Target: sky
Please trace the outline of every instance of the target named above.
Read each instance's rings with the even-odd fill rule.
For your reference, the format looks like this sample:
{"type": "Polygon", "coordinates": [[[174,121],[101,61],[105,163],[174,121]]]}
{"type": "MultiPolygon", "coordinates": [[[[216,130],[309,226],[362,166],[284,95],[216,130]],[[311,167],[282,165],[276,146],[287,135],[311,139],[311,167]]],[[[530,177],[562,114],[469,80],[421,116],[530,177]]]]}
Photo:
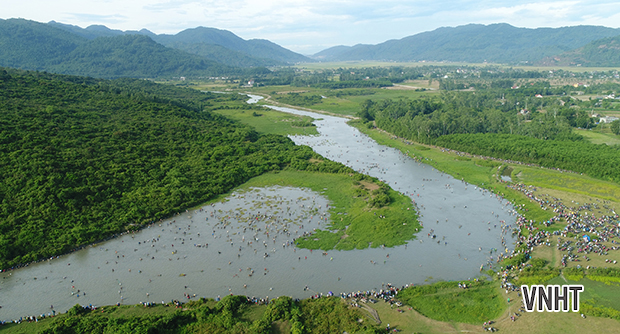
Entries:
{"type": "Polygon", "coordinates": [[[139,30],[145,28],[157,34],[175,34],[183,30],[200,26],[229,30],[243,39],[267,39],[295,52],[310,55],[336,45],[376,44],[392,39],[398,39],[443,27],[452,27],[473,23],[482,24],[507,23],[517,27],[531,28],[593,25],[620,28],[620,7],[617,0],[541,0],[537,1],[493,0],[320,0],[53,0],[0,0],[0,19],[22,18],[40,22],[55,21],[85,27],[95,24],[121,30],[139,30]]]}

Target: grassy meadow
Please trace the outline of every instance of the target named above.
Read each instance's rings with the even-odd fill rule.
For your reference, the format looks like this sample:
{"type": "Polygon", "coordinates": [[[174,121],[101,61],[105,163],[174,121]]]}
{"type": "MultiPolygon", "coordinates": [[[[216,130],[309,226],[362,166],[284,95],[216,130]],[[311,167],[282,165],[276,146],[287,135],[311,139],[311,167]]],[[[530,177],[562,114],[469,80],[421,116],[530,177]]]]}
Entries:
{"type": "Polygon", "coordinates": [[[467,285],[467,289],[459,288],[457,282],[441,282],[430,285],[415,286],[405,289],[399,293],[398,299],[421,314],[433,319],[446,322],[455,322],[477,324],[497,318],[502,314],[507,304],[496,285],[490,281],[462,281],[467,285]]]}
{"type": "Polygon", "coordinates": [[[214,112],[252,126],[260,133],[266,133],[284,135],[314,135],[319,133],[314,126],[303,126],[309,124],[315,119],[305,116],[300,116],[279,112],[266,108],[262,110],[228,109],[220,109],[214,110],[214,112]]]}
{"type": "Polygon", "coordinates": [[[597,144],[617,145],[620,144],[620,136],[612,134],[607,127],[604,132],[600,130],[594,130],[574,129],[575,133],[579,134],[586,138],[586,139],[592,143],[597,144]]]}

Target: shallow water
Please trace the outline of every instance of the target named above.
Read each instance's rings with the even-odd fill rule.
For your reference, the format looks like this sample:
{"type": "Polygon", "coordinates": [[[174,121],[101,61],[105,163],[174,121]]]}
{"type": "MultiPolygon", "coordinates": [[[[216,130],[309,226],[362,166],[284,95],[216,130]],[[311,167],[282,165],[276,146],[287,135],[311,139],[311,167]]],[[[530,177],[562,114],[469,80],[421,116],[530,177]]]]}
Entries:
{"type": "Polygon", "coordinates": [[[177,215],[134,234],[129,234],[59,258],[1,274],[0,287],[0,319],[9,320],[28,315],[48,314],[53,309],[63,312],[77,303],[99,305],[118,303],[133,304],[143,301],[157,302],[175,300],[187,300],[186,296],[215,298],[230,293],[259,297],[287,295],[302,298],[318,293],[381,289],[383,283],[401,285],[428,281],[466,279],[480,275],[480,266],[504,251],[502,236],[510,249],[513,242],[509,234],[502,233],[502,225],[515,224],[511,205],[495,195],[451,177],[405,156],[397,150],[376,144],[373,140],[345,124],[346,119],[290,109],[273,107],[278,110],[324,119],[315,122],[320,135],[291,137],[297,143],[311,146],[319,154],[386,181],[392,188],[408,195],[418,205],[424,227],[420,234],[406,246],[348,251],[331,251],[327,253],[294,248],[291,241],[305,232],[325,226],[329,218],[327,201],[321,194],[305,189],[274,187],[233,193],[228,200],[177,215]]]}

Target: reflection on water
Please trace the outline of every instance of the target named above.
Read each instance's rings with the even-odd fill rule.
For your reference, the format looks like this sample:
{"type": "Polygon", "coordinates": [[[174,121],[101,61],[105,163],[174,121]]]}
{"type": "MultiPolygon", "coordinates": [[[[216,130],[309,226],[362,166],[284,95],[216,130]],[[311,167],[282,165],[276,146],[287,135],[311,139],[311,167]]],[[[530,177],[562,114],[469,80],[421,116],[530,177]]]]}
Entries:
{"type": "Polygon", "coordinates": [[[141,301],[157,302],[200,297],[214,298],[230,293],[260,297],[274,297],[282,295],[303,298],[319,293],[380,289],[385,282],[400,285],[437,280],[469,279],[480,275],[480,266],[491,263],[512,244],[510,229],[515,220],[511,204],[487,191],[468,184],[411,159],[394,149],[380,145],[346,124],[345,119],[284,108],[272,108],[323,119],[315,122],[320,135],[291,137],[299,144],[309,145],[320,154],[389,183],[392,188],[408,196],[418,205],[424,227],[417,239],[404,246],[350,251],[312,251],[294,248],[294,239],[316,228],[323,228],[330,218],[327,200],[320,194],[309,190],[285,187],[272,187],[234,193],[225,200],[162,221],[134,234],[129,234],[51,261],[38,263],[2,275],[0,283],[0,319],[5,320],[51,312],[50,305],[62,313],[77,303],[99,305],[121,303],[135,304],[141,301]]]}

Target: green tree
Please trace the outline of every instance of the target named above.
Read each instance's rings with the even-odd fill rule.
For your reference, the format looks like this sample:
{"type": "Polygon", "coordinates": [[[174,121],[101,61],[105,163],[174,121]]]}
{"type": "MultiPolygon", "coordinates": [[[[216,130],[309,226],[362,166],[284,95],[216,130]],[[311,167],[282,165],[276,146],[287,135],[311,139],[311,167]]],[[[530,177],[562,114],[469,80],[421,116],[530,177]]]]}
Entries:
{"type": "Polygon", "coordinates": [[[613,134],[620,135],[620,120],[615,120],[610,124],[610,128],[613,134]]]}

